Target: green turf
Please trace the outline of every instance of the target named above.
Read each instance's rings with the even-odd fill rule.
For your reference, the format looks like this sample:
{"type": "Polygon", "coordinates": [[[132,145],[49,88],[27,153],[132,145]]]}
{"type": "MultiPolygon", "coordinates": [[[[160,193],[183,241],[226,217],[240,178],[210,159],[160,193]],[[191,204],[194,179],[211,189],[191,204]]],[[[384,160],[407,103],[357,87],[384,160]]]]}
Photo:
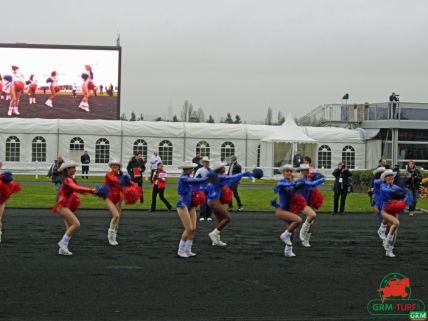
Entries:
{"type": "MultiPolygon", "coordinates": [[[[9,207],[42,208],[49,208],[54,204],[55,190],[53,184],[36,184],[32,180],[31,183],[21,177],[16,180],[22,183],[22,191],[12,196],[7,205],[9,207]]],[[[245,184],[242,184],[239,191],[243,203],[246,210],[251,211],[274,211],[270,204],[270,200],[277,197],[272,190],[265,187],[257,188],[245,188],[245,184]]],[[[346,211],[351,212],[369,212],[372,210],[370,206],[368,197],[366,193],[349,193],[346,204],[346,211]]],[[[90,195],[83,195],[81,198],[81,208],[105,208],[105,204],[103,200],[97,197],[90,195]]],[[[318,211],[323,212],[332,212],[333,206],[333,192],[329,188],[321,190],[325,197],[324,206],[318,211]]],[[[143,205],[137,204],[130,206],[123,206],[126,208],[141,208],[146,209],[150,208],[152,190],[148,183],[145,183],[144,189],[145,201],[143,205]]],[[[169,202],[174,206],[178,200],[178,196],[175,187],[166,188],[165,195],[169,202]]],[[[97,183],[102,182],[102,177],[96,179],[92,179],[79,183],[92,187],[97,183]]],[[[417,207],[428,208],[428,199],[420,199],[417,207]]],[[[158,198],[157,209],[167,209],[158,198]]],[[[275,184],[272,182],[272,189],[275,184]]],[[[49,181],[44,179],[42,181],[49,181]]]]}

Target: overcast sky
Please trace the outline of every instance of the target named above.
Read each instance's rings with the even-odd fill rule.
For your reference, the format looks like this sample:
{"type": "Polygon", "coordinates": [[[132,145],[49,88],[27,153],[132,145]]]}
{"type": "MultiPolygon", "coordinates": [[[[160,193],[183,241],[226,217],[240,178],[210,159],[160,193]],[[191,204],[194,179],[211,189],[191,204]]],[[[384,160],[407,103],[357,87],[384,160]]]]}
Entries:
{"type": "Polygon", "coordinates": [[[115,45],[116,33],[120,31],[122,51],[122,111],[128,113],[132,110],[145,114],[165,113],[171,105],[178,116],[184,101],[188,99],[196,108],[200,107],[217,119],[229,112],[240,115],[245,120],[264,119],[267,107],[300,116],[323,103],[339,103],[344,93],[349,92],[351,102],[384,102],[392,91],[400,93],[402,101],[428,102],[428,0],[309,0],[305,1],[195,0],[141,1],[78,0],[68,1],[9,1],[2,8],[2,23],[1,42],[8,43],[16,42],[85,45],[115,45]]]}

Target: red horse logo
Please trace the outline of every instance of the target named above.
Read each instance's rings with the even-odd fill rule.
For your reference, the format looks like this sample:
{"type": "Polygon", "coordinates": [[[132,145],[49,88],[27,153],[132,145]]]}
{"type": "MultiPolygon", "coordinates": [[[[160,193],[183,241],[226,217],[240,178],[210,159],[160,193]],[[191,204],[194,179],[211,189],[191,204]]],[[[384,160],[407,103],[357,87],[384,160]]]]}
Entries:
{"type": "Polygon", "coordinates": [[[408,294],[406,290],[406,288],[410,286],[410,282],[409,278],[404,278],[400,280],[399,279],[391,280],[388,283],[386,287],[377,289],[378,292],[382,292],[382,303],[384,303],[385,299],[385,298],[394,297],[399,297],[404,298],[408,296],[408,294]]]}

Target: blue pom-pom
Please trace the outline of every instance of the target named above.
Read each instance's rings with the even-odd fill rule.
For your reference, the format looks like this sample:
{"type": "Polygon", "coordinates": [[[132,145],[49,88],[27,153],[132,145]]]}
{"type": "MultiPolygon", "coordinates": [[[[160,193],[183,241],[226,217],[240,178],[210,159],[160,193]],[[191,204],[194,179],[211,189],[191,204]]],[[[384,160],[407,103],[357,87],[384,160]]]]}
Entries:
{"type": "Polygon", "coordinates": [[[53,81],[54,80],[50,77],[46,79],[46,83],[52,83],[53,81]]]}
{"type": "Polygon", "coordinates": [[[263,171],[261,168],[255,168],[253,171],[253,175],[256,179],[260,179],[264,176],[263,171]]]}
{"type": "Polygon", "coordinates": [[[95,189],[96,189],[96,195],[105,199],[108,195],[110,191],[110,188],[108,186],[104,185],[97,185],[95,189]]]}
{"type": "Polygon", "coordinates": [[[131,182],[130,176],[124,174],[120,176],[120,184],[123,186],[129,186],[130,184],[130,180],[131,182]]]}
{"type": "Polygon", "coordinates": [[[271,199],[273,200],[270,200],[271,205],[276,208],[279,208],[280,206],[277,202],[277,200],[275,199],[271,199]]]}
{"type": "Polygon", "coordinates": [[[28,79],[25,83],[26,85],[30,85],[31,83],[30,79],[29,81],[28,79]]]}
{"type": "Polygon", "coordinates": [[[4,182],[8,183],[12,181],[13,179],[12,173],[8,171],[4,172],[1,176],[1,180],[4,182]]]}
{"type": "Polygon", "coordinates": [[[218,173],[213,172],[215,171],[210,171],[207,175],[207,176],[209,179],[210,180],[211,180],[219,175],[216,174],[218,173]]]}
{"type": "Polygon", "coordinates": [[[11,75],[4,75],[3,78],[3,80],[10,82],[14,79],[13,78],[11,75]]]}

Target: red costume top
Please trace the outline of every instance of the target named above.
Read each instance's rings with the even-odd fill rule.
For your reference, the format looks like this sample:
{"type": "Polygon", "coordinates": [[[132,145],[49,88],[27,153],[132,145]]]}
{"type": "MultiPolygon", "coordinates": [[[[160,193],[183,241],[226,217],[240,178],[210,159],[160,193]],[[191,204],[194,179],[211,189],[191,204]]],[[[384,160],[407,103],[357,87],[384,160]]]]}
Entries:
{"type": "Polygon", "coordinates": [[[120,182],[119,173],[109,172],[105,175],[105,179],[104,184],[109,187],[110,191],[108,195],[108,199],[109,199],[115,204],[119,203],[122,199],[121,190],[122,192],[122,186],[120,182]]]}
{"type": "Polygon", "coordinates": [[[90,188],[78,185],[73,177],[68,176],[63,179],[63,184],[59,192],[59,199],[52,209],[55,214],[59,208],[64,207],[69,208],[73,212],[77,211],[80,205],[80,199],[77,194],[78,193],[85,194],[89,193],[93,193],[93,190],[90,188]]]}
{"type": "Polygon", "coordinates": [[[20,184],[17,183],[13,181],[9,182],[3,182],[1,179],[1,174],[0,176],[0,204],[4,204],[10,197],[13,193],[19,192],[21,189],[20,184]]]}

